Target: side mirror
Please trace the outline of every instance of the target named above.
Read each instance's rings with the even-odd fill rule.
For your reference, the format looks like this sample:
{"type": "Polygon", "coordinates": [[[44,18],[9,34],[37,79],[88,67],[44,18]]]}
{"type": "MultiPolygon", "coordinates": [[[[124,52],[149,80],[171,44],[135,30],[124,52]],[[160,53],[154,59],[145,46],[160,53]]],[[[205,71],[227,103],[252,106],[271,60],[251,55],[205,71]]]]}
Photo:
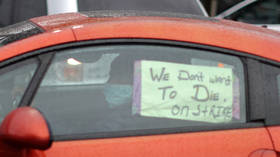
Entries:
{"type": "Polygon", "coordinates": [[[0,127],[0,140],[13,146],[15,146],[25,148],[41,149],[42,150],[49,148],[51,144],[50,136],[50,132],[46,121],[41,113],[37,110],[31,107],[22,107],[14,110],[6,116],[2,123],[0,127]]]}

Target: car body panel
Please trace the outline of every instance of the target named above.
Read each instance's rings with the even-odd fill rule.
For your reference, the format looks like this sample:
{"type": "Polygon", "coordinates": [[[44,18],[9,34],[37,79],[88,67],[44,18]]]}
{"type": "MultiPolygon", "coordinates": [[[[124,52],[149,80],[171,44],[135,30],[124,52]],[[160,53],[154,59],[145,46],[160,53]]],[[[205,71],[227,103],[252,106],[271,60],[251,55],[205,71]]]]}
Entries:
{"type": "Polygon", "coordinates": [[[213,46],[245,52],[255,55],[278,61],[280,61],[280,55],[278,52],[280,45],[279,39],[280,33],[268,30],[264,28],[260,28],[246,24],[243,24],[226,20],[219,20],[211,19],[207,20],[195,18],[186,18],[150,17],[123,17],[101,18],[88,18],[83,15],[78,14],[73,18],[66,18],[74,15],[72,14],[67,14],[63,15],[56,15],[48,17],[41,17],[30,20],[45,30],[47,32],[16,42],[12,43],[0,48],[1,56],[0,60],[4,60],[30,51],[54,45],[76,41],[103,39],[137,38],[169,40],[181,41],[213,46]],[[69,20],[74,18],[74,22],[69,20]],[[33,41],[41,41],[37,43],[33,41]]]}
{"type": "Polygon", "coordinates": [[[31,19],[29,20],[36,24],[40,27],[47,31],[53,31],[51,30],[61,29],[67,27],[74,26],[72,25],[77,25],[81,23],[85,24],[90,18],[82,14],[78,13],[67,13],[63,14],[59,14],[55,15],[45,16],[40,17],[31,19]]]}
{"type": "Polygon", "coordinates": [[[54,45],[66,43],[75,41],[75,38],[73,33],[71,29],[65,29],[63,30],[55,30],[51,32],[48,32],[44,33],[25,39],[9,44],[0,48],[2,53],[1,57],[0,55],[0,60],[2,61],[9,58],[24,54],[27,52],[36,50],[50,46],[54,46],[54,45]]]}
{"type": "Polygon", "coordinates": [[[272,136],[274,147],[275,145],[275,150],[279,152],[280,152],[280,136],[279,131],[280,133],[280,127],[278,126],[271,126],[273,127],[268,127],[268,131],[269,131],[271,138],[272,136]]]}
{"type": "Polygon", "coordinates": [[[213,156],[219,157],[248,156],[252,152],[259,149],[273,149],[272,143],[268,134],[265,128],[256,128],[254,129],[247,129],[209,132],[187,133],[177,134],[148,136],[105,139],[99,139],[75,141],[54,142],[50,149],[44,152],[47,157],[79,156],[88,157],[94,155],[102,157],[109,156],[132,156],[136,157],[149,156],[160,156],[164,157],[177,156],[194,156],[198,157],[213,156]]]}
{"type": "Polygon", "coordinates": [[[143,18],[136,20],[136,17],[135,20],[125,19],[119,19],[115,21],[101,22],[95,24],[82,26],[84,28],[78,28],[73,30],[75,33],[78,40],[102,39],[117,38],[144,38],[155,39],[172,40],[196,43],[200,44],[220,47],[250,53],[257,56],[268,57],[274,60],[279,58],[276,47],[279,47],[278,34],[274,36],[274,34],[267,34],[260,32],[248,31],[247,29],[237,28],[227,25],[210,21],[204,21],[192,19],[182,20],[166,20],[158,18],[158,19],[153,21],[148,19],[144,20],[143,18]]]}
{"type": "Polygon", "coordinates": [[[11,145],[9,145],[3,142],[0,142],[0,156],[11,157],[22,157],[24,153],[24,152],[25,151],[20,148],[15,147],[11,145]]]}

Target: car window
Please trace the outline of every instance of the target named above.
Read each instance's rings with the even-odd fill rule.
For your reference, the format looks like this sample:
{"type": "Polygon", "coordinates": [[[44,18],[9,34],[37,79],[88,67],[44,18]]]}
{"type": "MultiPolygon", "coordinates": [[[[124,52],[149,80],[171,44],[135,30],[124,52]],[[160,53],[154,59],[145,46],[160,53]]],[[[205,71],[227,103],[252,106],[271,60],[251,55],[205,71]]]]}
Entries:
{"type": "Polygon", "coordinates": [[[0,95],[1,99],[0,108],[0,123],[1,123],[4,117],[12,110],[18,107],[21,100],[25,91],[33,76],[38,65],[35,61],[29,61],[27,62],[20,63],[5,68],[0,71],[0,95]]]}
{"type": "Polygon", "coordinates": [[[278,0],[261,0],[256,2],[251,4],[252,5],[247,6],[226,18],[238,21],[254,24],[280,24],[280,1],[278,0]]]}
{"type": "Polygon", "coordinates": [[[114,45],[110,46],[102,46],[88,47],[65,50],[58,52],[48,70],[34,99],[33,106],[43,112],[50,124],[54,136],[65,135],[110,132],[153,129],[172,128],[195,126],[206,126],[219,124],[238,123],[244,123],[246,119],[243,64],[238,57],[220,54],[201,50],[166,46],[148,45],[114,45]]]}
{"type": "Polygon", "coordinates": [[[263,84],[264,88],[264,100],[266,108],[266,122],[265,120],[266,125],[279,125],[280,123],[280,117],[279,113],[280,107],[280,72],[279,65],[272,64],[262,63],[262,76],[264,79],[263,84]]]}
{"type": "Polygon", "coordinates": [[[277,87],[278,91],[278,98],[280,101],[280,74],[278,74],[276,78],[277,80],[277,86],[278,88],[277,87]]]}

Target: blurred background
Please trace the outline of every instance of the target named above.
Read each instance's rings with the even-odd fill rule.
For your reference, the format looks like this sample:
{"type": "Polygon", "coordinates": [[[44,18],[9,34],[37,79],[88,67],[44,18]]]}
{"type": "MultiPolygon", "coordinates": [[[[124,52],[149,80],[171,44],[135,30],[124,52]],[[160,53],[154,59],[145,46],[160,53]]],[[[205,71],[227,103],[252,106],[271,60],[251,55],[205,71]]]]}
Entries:
{"type": "MultiPolygon", "coordinates": [[[[46,0],[0,0],[0,27],[1,27],[16,23],[33,17],[47,15],[47,4],[46,0]]],[[[213,16],[241,1],[242,0],[201,0],[205,8],[209,14],[209,15],[213,16]]],[[[91,1],[89,0],[79,0],[78,3],[79,9],[80,11],[87,10],[85,3],[89,3],[86,1],[91,1]]],[[[61,0],[57,0],[57,1],[61,1],[62,2],[61,0]]]]}
{"type": "Polygon", "coordinates": [[[210,16],[214,16],[233,6],[238,3],[242,1],[243,0],[201,0],[201,1],[209,15],[210,16]]]}

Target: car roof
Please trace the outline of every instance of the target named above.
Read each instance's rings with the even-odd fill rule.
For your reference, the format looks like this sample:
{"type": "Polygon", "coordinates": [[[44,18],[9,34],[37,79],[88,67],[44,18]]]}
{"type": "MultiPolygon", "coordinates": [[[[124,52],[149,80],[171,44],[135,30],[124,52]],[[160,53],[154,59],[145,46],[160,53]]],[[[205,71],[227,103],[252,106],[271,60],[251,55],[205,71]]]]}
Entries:
{"type": "Polygon", "coordinates": [[[73,13],[55,15],[35,18],[28,21],[31,22],[45,32],[43,32],[9,44],[0,48],[0,61],[36,50],[65,43],[70,43],[78,41],[105,39],[119,39],[128,38],[169,40],[187,42],[217,47],[234,50],[262,57],[276,61],[280,61],[280,54],[277,49],[280,49],[280,33],[278,32],[246,24],[230,21],[191,15],[172,13],[155,12],[115,11],[103,11],[99,12],[73,13]]]}

